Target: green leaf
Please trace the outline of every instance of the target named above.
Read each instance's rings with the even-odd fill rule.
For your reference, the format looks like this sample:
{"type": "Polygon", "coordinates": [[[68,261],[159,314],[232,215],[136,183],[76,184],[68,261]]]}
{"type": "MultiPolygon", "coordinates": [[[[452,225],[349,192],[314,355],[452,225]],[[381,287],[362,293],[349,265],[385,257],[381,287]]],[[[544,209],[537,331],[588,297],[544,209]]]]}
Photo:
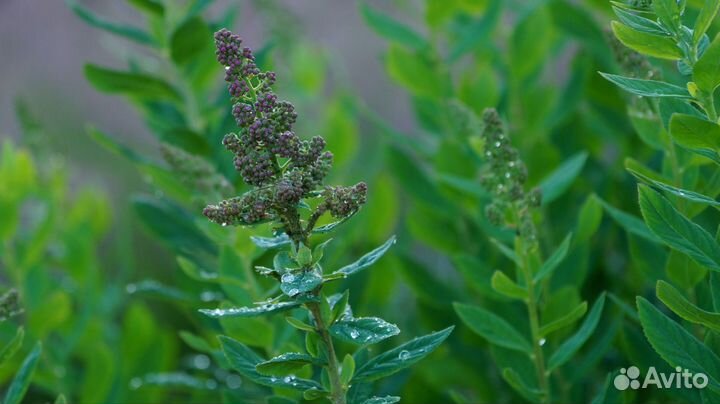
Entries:
{"type": "Polygon", "coordinates": [[[346,354],[342,362],[341,369],[341,373],[340,378],[343,385],[349,385],[351,380],[354,375],[355,369],[355,362],[353,356],[349,354],[346,354]]]}
{"type": "Polygon", "coordinates": [[[568,313],[557,319],[549,323],[542,326],[539,331],[539,334],[544,337],[553,332],[561,329],[574,323],[581,318],[587,311],[587,302],[583,302],[577,306],[568,313]]]}
{"type": "Polygon", "coordinates": [[[658,17],[662,25],[672,32],[677,33],[680,28],[680,9],[676,0],[652,0],[652,7],[655,13],[658,17]]]}
{"type": "Polygon", "coordinates": [[[526,289],[517,284],[501,271],[495,271],[491,279],[491,285],[493,289],[499,293],[511,298],[522,300],[526,299],[528,295],[526,289]]]}
{"type": "Polygon", "coordinates": [[[506,320],[483,308],[455,302],[454,307],[461,320],[473,331],[489,341],[491,343],[502,347],[527,353],[532,353],[532,347],[526,338],[510,324],[506,320]]]}
{"type": "Polygon", "coordinates": [[[359,259],[353,263],[345,266],[332,273],[335,274],[343,274],[346,276],[352,275],[372,265],[384,255],[391,246],[395,244],[397,238],[393,235],[382,245],[364,255],[359,259]]]}
{"type": "Polygon", "coordinates": [[[361,404],[392,404],[400,402],[401,398],[396,396],[386,396],[384,397],[373,397],[362,402],[364,403],[361,404]]]}
{"type": "Polygon", "coordinates": [[[97,89],[102,92],[123,94],[128,96],[154,100],[163,100],[180,101],[182,96],[169,84],[162,79],[139,73],[131,73],[104,68],[90,64],[86,64],[84,70],[86,79],[97,89]]]}
{"type": "Polygon", "coordinates": [[[677,250],[671,250],[666,261],[665,269],[668,279],[683,289],[689,289],[693,288],[706,277],[708,270],[685,254],[677,250]]]}
{"type": "Polygon", "coordinates": [[[662,313],[643,297],[637,297],[637,304],[640,320],[646,337],[657,353],[668,363],[673,367],[680,366],[695,374],[704,373],[708,378],[710,386],[714,389],[720,388],[720,358],[679,324],[662,313]]]}
{"type": "Polygon", "coordinates": [[[720,145],[720,125],[710,121],[690,115],[682,114],[673,114],[670,121],[670,132],[675,142],[684,147],[692,149],[710,149],[716,152],[720,145]]]}
{"type": "Polygon", "coordinates": [[[288,323],[295,328],[303,331],[314,332],[315,328],[312,326],[304,322],[293,317],[287,317],[285,318],[288,323]]]}
{"type": "Polygon", "coordinates": [[[720,313],[714,313],[703,310],[693,304],[683,297],[680,292],[667,282],[662,281],[658,281],[656,288],[657,297],[669,308],[679,316],[684,319],[693,323],[699,324],[720,333],[720,313]]]}
{"type": "Polygon", "coordinates": [[[688,98],[692,98],[687,89],[676,85],[660,81],[639,79],[620,76],[612,74],[600,72],[600,75],[622,89],[636,95],[646,97],[665,97],[688,98]]]}
{"type": "Polygon", "coordinates": [[[428,59],[425,53],[417,53],[409,51],[397,45],[391,44],[385,57],[385,62],[386,68],[391,78],[415,95],[436,98],[440,98],[447,94],[449,87],[445,85],[446,80],[440,75],[435,64],[428,59]]]}
{"type": "Polygon", "coordinates": [[[1,365],[14,356],[14,355],[22,345],[24,338],[25,333],[23,327],[19,327],[16,331],[15,335],[0,351],[0,365],[1,365]]]}
{"type": "Polygon", "coordinates": [[[588,315],[578,331],[560,345],[554,353],[550,357],[548,361],[548,371],[551,371],[566,363],[582,346],[591,336],[598,324],[603,310],[606,294],[603,292],[593,305],[588,315]]]}
{"type": "Polygon", "coordinates": [[[229,317],[253,317],[261,315],[280,312],[292,309],[300,306],[300,302],[291,302],[266,303],[253,307],[244,307],[221,309],[199,309],[199,312],[210,317],[216,318],[229,317]]]}
{"type": "Polygon", "coordinates": [[[29,386],[39,358],[42,350],[42,345],[38,341],[32,351],[27,355],[9,386],[3,402],[5,404],[20,404],[29,386]]]}
{"type": "Polygon", "coordinates": [[[420,337],[418,337],[399,346],[374,357],[361,366],[356,372],[353,381],[358,382],[372,381],[389,376],[397,372],[413,365],[431,353],[448,337],[454,328],[454,325],[443,330],[439,331],[420,337]]]}
{"type": "Polygon", "coordinates": [[[280,247],[282,246],[289,245],[291,242],[290,238],[288,237],[286,233],[281,233],[283,234],[273,237],[268,237],[252,236],[250,237],[253,243],[258,247],[267,249],[280,247]]]}
{"type": "Polygon", "coordinates": [[[170,38],[170,57],[178,64],[185,64],[194,60],[212,45],[212,33],[207,25],[201,17],[195,17],[187,20],[174,31],[170,38]]]}
{"type": "Polygon", "coordinates": [[[163,4],[155,0],[128,0],[128,3],[134,6],[138,9],[149,13],[158,16],[163,16],[165,11],[163,4]]]}
{"type": "Polygon", "coordinates": [[[549,204],[560,196],[569,188],[580,173],[585,163],[588,156],[587,152],[582,152],[575,155],[564,162],[544,179],[543,179],[539,185],[542,197],[542,203],[545,205],[549,204]]]}
{"type": "Polygon", "coordinates": [[[334,324],[339,318],[346,316],[352,316],[352,312],[348,304],[349,300],[349,290],[345,290],[339,297],[338,299],[333,302],[333,300],[329,298],[328,300],[331,305],[331,315],[330,324],[334,324]]]}
{"type": "Polygon", "coordinates": [[[369,6],[365,2],[361,2],[359,6],[361,14],[367,25],[375,31],[379,35],[389,40],[415,50],[422,50],[428,47],[428,43],[422,36],[403,24],[369,6]]]}
{"type": "Polygon", "coordinates": [[[81,5],[75,0],[66,0],[67,4],[76,15],[90,25],[144,45],[156,45],[155,40],[147,33],[137,28],[116,23],[96,15],[86,8],[81,5]]]}
{"type": "Polygon", "coordinates": [[[304,270],[299,273],[292,273],[288,272],[282,275],[280,288],[287,296],[294,297],[298,295],[312,291],[322,284],[324,278],[313,269],[308,270],[304,270]]]}
{"type": "Polygon", "coordinates": [[[656,35],[667,35],[668,33],[656,22],[625,10],[621,8],[613,6],[613,10],[621,22],[634,30],[656,35]]]}
{"type": "Polygon", "coordinates": [[[232,368],[255,383],[266,386],[288,388],[302,391],[312,389],[323,390],[322,386],[313,380],[309,380],[288,376],[282,378],[273,376],[266,376],[261,374],[257,371],[256,366],[265,361],[248,347],[241,343],[233,339],[226,336],[219,336],[219,340],[226,357],[232,368]]]}
{"type": "Polygon", "coordinates": [[[200,260],[212,260],[218,253],[217,248],[209,238],[198,228],[192,215],[184,208],[169,199],[158,199],[147,196],[141,196],[133,198],[133,206],[137,214],[143,222],[159,239],[171,246],[176,253],[200,260]]]}
{"type": "Polygon", "coordinates": [[[616,222],[622,226],[627,232],[653,242],[661,242],[661,240],[651,232],[643,221],[635,216],[622,211],[616,208],[604,201],[600,200],[604,208],[616,222]]]}
{"type": "Polygon", "coordinates": [[[612,29],[616,37],[626,46],[640,53],[645,55],[662,59],[677,60],[681,59],[683,55],[673,39],[668,36],[661,36],[637,31],[617,21],[612,21],[612,29]]]}
{"type": "Polygon", "coordinates": [[[532,402],[539,402],[542,396],[542,392],[535,388],[530,387],[523,381],[521,376],[516,371],[511,368],[504,368],[502,372],[502,376],[508,384],[525,398],[532,402]]]}
{"type": "Polygon", "coordinates": [[[716,0],[705,0],[702,8],[696,19],[693,31],[693,43],[696,47],[711,25],[720,7],[720,1],[716,0]]]}
{"type": "Polygon", "coordinates": [[[260,374],[272,376],[283,375],[283,376],[299,372],[304,367],[311,364],[322,365],[322,362],[315,358],[307,354],[290,352],[272,358],[256,365],[256,369],[260,374]]]}
{"type": "MultiPolygon", "coordinates": [[[[693,67],[693,80],[701,90],[708,94],[712,94],[716,88],[720,85],[720,33],[714,39],[693,67]]],[[[717,11],[717,3],[715,6],[717,11]]]]}
{"type": "Polygon", "coordinates": [[[678,188],[660,181],[652,179],[632,169],[628,168],[628,171],[640,180],[659,189],[693,202],[705,204],[717,207],[720,207],[720,202],[708,196],[697,193],[696,192],[678,188]]]}
{"type": "Polygon", "coordinates": [[[536,284],[552,274],[562,262],[565,258],[568,252],[570,244],[572,238],[572,234],[568,234],[560,245],[542,265],[534,277],[533,280],[536,284]]]}
{"type": "Polygon", "coordinates": [[[334,337],[347,342],[363,345],[367,345],[377,343],[383,340],[399,334],[400,330],[396,325],[389,323],[382,319],[374,317],[365,317],[361,318],[341,319],[331,326],[329,331],[334,337]]]}
{"type": "Polygon", "coordinates": [[[588,241],[597,230],[602,220],[603,212],[602,205],[598,198],[595,194],[590,194],[582,206],[578,217],[578,221],[576,229],[576,243],[582,243],[588,241]]]}
{"type": "Polygon", "coordinates": [[[712,235],[700,226],[691,221],[678,212],[666,198],[644,185],[639,185],[639,202],[645,221],[650,229],[669,246],[688,255],[695,261],[711,270],[720,271],[720,248],[712,235]]]}

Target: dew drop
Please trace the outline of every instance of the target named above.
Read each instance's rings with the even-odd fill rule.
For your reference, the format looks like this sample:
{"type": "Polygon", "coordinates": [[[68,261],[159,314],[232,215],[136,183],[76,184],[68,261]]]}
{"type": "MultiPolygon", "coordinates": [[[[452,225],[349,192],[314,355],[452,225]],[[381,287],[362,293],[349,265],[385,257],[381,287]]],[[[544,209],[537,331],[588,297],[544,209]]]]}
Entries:
{"type": "Polygon", "coordinates": [[[130,384],[131,389],[135,390],[139,389],[142,385],[143,384],[141,379],[139,377],[135,377],[131,379],[130,384]]]}
{"type": "Polygon", "coordinates": [[[290,290],[289,290],[288,294],[291,296],[295,296],[295,295],[299,294],[299,290],[295,288],[294,288],[290,290]]]}
{"type": "Polygon", "coordinates": [[[538,342],[539,346],[544,346],[545,342],[546,344],[546,339],[544,338],[540,339],[538,342]]]}
{"type": "Polygon", "coordinates": [[[222,221],[221,226],[226,227],[228,224],[229,223],[223,222],[222,221]]]}
{"type": "Polygon", "coordinates": [[[210,360],[208,356],[207,355],[199,354],[200,355],[196,355],[193,359],[193,365],[198,369],[202,369],[200,370],[206,369],[208,368],[210,364],[210,360]]]}
{"type": "Polygon", "coordinates": [[[293,274],[289,273],[286,273],[282,275],[281,280],[284,283],[289,283],[294,281],[295,280],[295,276],[293,274]]]}
{"type": "Polygon", "coordinates": [[[354,339],[358,338],[359,336],[359,332],[356,330],[351,330],[350,333],[351,338],[354,339]]]}
{"type": "Polygon", "coordinates": [[[229,375],[225,380],[226,384],[229,389],[237,389],[241,387],[242,381],[241,377],[237,376],[239,375],[229,375]]]}
{"type": "Polygon", "coordinates": [[[398,358],[401,360],[407,360],[410,356],[410,352],[406,350],[403,350],[399,353],[398,358]]]}

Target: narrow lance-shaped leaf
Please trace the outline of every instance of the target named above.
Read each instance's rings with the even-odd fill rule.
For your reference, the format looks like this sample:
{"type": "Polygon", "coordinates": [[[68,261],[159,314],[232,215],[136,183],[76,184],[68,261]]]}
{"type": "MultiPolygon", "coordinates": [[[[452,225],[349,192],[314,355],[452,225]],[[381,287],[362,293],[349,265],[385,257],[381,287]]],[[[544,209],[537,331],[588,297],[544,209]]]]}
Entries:
{"type": "Polygon", "coordinates": [[[580,173],[587,159],[588,155],[585,151],[575,155],[564,162],[541,182],[539,186],[541,192],[543,204],[549,204],[563,194],[569,188],[580,173]]]}
{"type": "Polygon", "coordinates": [[[517,284],[513,281],[504,273],[500,271],[495,271],[491,279],[491,285],[493,289],[499,293],[512,298],[523,300],[527,298],[527,290],[517,284]]]}
{"type": "Polygon", "coordinates": [[[286,233],[282,233],[282,234],[278,236],[272,237],[250,236],[251,239],[255,245],[261,248],[274,248],[284,246],[290,244],[291,240],[286,233]]]}
{"type": "Polygon", "coordinates": [[[12,381],[6,393],[3,403],[6,404],[20,404],[29,386],[39,358],[42,350],[41,344],[37,343],[33,349],[24,360],[12,381]]]}
{"type": "Polygon", "coordinates": [[[613,11],[622,23],[635,30],[656,35],[667,35],[668,33],[655,21],[642,17],[618,7],[613,6],[613,11]]]}
{"type": "Polygon", "coordinates": [[[539,402],[542,395],[541,391],[535,388],[529,386],[523,381],[521,376],[514,369],[510,368],[504,368],[502,372],[503,379],[515,390],[529,401],[534,402],[539,402]]]}
{"type": "Polygon", "coordinates": [[[259,373],[255,367],[265,361],[249,348],[243,344],[231,338],[224,336],[220,336],[219,339],[224,353],[232,368],[255,383],[267,386],[289,388],[302,391],[312,389],[322,390],[322,386],[316,382],[312,380],[303,379],[292,376],[279,377],[273,376],[266,376],[259,373]]]}
{"type": "Polygon", "coordinates": [[[396,396],[386,396],[384,397],[373,397],[369,399],[364,401],[362,404],[392,404],[400,402],[401,398],[396,396]]]}
{"type": "Polygon", "coordinates": [[[15,336],[4,346],[0,352],[0,365],[1,365],[13,356],[22,345],[24,338],[24,327],[19,327],[16,332],[15,336]]]}
{"type": "Polygon", "coordinates": [[[199,312],[210,317],[218,318],[223,317],[252,317],[289,310],[300,306],[300,302],[279,302],[277,303],[267,303],[259,305],[255,307],[244,307],[221,309],[222,308],[214,309],[200,309],[199,312]]]}
{"type": "MultiPolygon", "coordinates": [[[[693,80],[699,88],[708,94],[712,94],[720,83],[720,35],[717,35],[693,67],[693,80]]],[[[716,4],[720,3],[715,1],[716,4]]]]}
{"type": "Polygon", "coordinates": [[[146,99],[179,101],[181,98],[180,94],[171,85],[159,78],[139,73],[134,73],[118,71],[89,64],[85,66],[85,75],[88,81],[98,90],[109,93],[118,93],[140,98],[146,99]]]}
{"type": "Polygon", "coordinates": [[[720,202],[708,196],[697,193],[696,192],[678,188],[660,181],[652,179],[642,174],[631,169],[628,169],[629,172],[642,181],[657,188],[690,201],[710,205],[716,207],[720,207],[720,202]]]}
{"type": "Polygon", "coordinates": [[[399,334],[400,330],[396,325],[389,323],[382,319],[374,317],[359,318],[341,319],[330,327],[330,333],[335,337],[344,341],[362,345],[373,344],[399,334]]]}
{"type": "Polygon", "coordinates": [[[455,310],[463,322],[472,330],[495,345],[527,353],[531,353],[532,349],[531,345],[525,337],[504,319],[485,309],[480,307],[458,303],[454,303],[455,310]]]}
{"type": "Polygon", "coordinates": [[[716,152],[720,147],[720,125],[710,121],[690,115],[684,114],[673,114],[669,125],[670,133],[675,142],[684,147],[691,149],[709,149],[716,152]]]}
{"type": "Polygon", "coordinates": [[[626,91],[632,94],[645,97],[664,97],[687,98],[692,98],[687,89],[673,84],[654,80],[648,80],[625,77],[607,73],[599,72],[604,78],[626,91]]]}
{"type": "Polygon", "coordinates": [[[273,376],[294,374],[299,371],[304,367],[311,364],[322,365],[323,362],[307,354],[290,352],[272,358],[256,365],[256,369],[260,374],[273,376]]]}
{"type": "Polygon", "coordinates": [[[604,208],[616,222],[622,226],[627,232],[653,242],[662,242],[653,232],[651,232],[643,221],[635,216],[622,211],[616,208],[604,201],[600,200],[604,208]]]}
{"type": "Polygon", "coordinates": [[[676,60],[682,59],[683,55],[672,37],[666,36],[655,35],[637,31],[617,21],[612,21],[612,29],[616,37],[626,46],[642,54],[663,59],[676,60]]]}
{"type": "Polygon", "coordinates": [[[332,274],[343,274],[347,276],[354,274],[370,266],[383,256],[392,245],[397,241],[394,235],[382,245],[363,256],[355,262],[341,268],[332,274]]]}
{"type": "Polygon", "coordinates": [[[720,314],[706,311],[696,306],[683,297],[678,290],[668,283],[663,281],[658,281],[656,288],[657,297],[669,308],[679,316],[688,321],[698,324],[700,324],[717,332],[720,332],[720,314]]]}
{"type": "Polygon", "coordinates": [[[387,39],[416,50],[421,50],[428,47],[428,43],[422,36],[406,26],[369,6],[365,2],[360,2],[360,10],[361,14],[366,23],[379,35],[387,39]]]}
{"type": "Polygon", "coordinates": [[[595,302],[590,312],[586,317],[583,323],[578,331],[560,345],[556,351],[551,355],[548,361],[548,371],[551,371],[564,364],[575,354],[590,337],[596,328],[602,313],[605,301],[605,292],[595,302]]]}
{"type": "Polygon", "coordinates": [[[72,11],[80,18],[90,25],[104,30],[131,40],[144,45],[155,45],[155,40],[147,33],[137,28],[116,23],[107,19],[100,17],[81,5],[75,0],[66,0],[66,2],[72,11]]]}
{"type": "Polygon", "coordinates": [[[537,283],[552,274],[559,265],[565,258],[567,254],[572,236],[572,234],[568,234],[560,245],[542,265],[532,280],[537,283]]]}
{"type": "Polygon", "coordinates": [[[574,308],[568,313],[557,319],[547,324],[545,324],[539,329],[539,334],[544,337],[553,332],[561,329],[574,323],[582,317],[586,313],[587,309],[587,302],[583,302],[574,308]]]}
{"type": "Polygon", "coordinates": [[[712,23],[712,22],[720,7],[720,1],[714,0],[705,0],[702,8],[696,19],[695,26],[693,30],[693,44],[697,45],[712,23]]]}
{"type": "Polygon", "coordinates": [[[412,340],[373,358],[358,368],[353,378],[353,382],[361,382],[370,381],[386,377],[413,365],[434,351],[450,334],[454,328],[454,325],[443,330],[432,333],[412,340]]]}
{"type": "Polygon", "coordinates": [[[645,185],[639,185],[639,193],[640,205],[645,221],[650,229],[668,245],[677,250],[686,254],[701,265],[715,271],[720,271],[720,248],[714,238],[705,229],[686,218],[676,210],[668,200],[645,185]]]}
{"type": "Polygon", "coordinates": [[[711,350],[699,341],[679,324],[662,313],[643,297],[637,297],[637,305],[641,323],[647,339],[658,354],[673,367],[680,366],[695,374],[704,373],[708,378],[710,386],[714,389],[720,388],[720,358],[711,350]]]}

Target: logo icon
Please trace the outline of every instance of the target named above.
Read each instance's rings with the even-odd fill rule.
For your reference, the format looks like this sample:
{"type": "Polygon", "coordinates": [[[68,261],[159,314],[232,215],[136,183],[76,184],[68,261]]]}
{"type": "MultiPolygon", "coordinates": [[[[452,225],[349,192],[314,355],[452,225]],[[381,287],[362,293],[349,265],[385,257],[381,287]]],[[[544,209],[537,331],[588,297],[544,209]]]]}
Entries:
{"type": "Polygon", "coordinates": [[[617,389],[622,391],[631,388],[634,390],[640,388],[641,384],[637,379],[638,379],[640,375],[640,371],[638,367],[632,366],[628,368],[620,368],[620,374],[615,377],[614,381],[614,385],[617,389]]]}
{"type": "Polygon", "coordinates": [[[621,368],[619,373],[614,379],[614,385],[617,390],[623,391],[629,388],[634,390],[647,388],[649,386],[653,386],[660,389],[667,388],[673,388],[702,389],[706,387],[709,381],[707,376],[703,373],[693,373],[679,366],[675,367],[675,372],[669,374],[658,372],[655,367],[650,366],[641,383],[640,376],[640,369],[634,365],[627,368],[621,368]]]}

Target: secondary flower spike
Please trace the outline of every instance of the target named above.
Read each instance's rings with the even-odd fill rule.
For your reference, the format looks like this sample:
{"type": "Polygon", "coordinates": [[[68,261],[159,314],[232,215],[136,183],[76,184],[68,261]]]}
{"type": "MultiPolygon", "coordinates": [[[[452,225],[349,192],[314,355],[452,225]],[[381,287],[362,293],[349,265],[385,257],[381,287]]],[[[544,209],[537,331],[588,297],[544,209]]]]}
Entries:
{"type": "Polygon", "coordinates": [[[224,28],[215,34],[216,53],[217,59],[226,68],[225,77],[233,104],[232,112],[240,131],[224,136],[223,145],[235,155],[234,164],[245,182],[254,187],[243,195],[206,207],[203,213],[211,220],[219,224],[249,225],[278,219],[284,226],[287,233],[296,241],[303,241],[312,229],[299,226],[296,219],[298,204],[305,198],[322,198],[308,223],[311,228],[319,216],[326,212],[335,217],[343,218],[354,214],[366,200],[367,187],[363,182],[351,187],[321,187],[331,167],[333,159],[332,153],[325,150],[326,142],[320,135],[304,141],[292,131],[297,118],[294,106],[289,102],[279,100],[272,88],[276,78],[273,72],[262,72],[256,64],[252,49],[242,46],[242,39],[224,28]]]}

